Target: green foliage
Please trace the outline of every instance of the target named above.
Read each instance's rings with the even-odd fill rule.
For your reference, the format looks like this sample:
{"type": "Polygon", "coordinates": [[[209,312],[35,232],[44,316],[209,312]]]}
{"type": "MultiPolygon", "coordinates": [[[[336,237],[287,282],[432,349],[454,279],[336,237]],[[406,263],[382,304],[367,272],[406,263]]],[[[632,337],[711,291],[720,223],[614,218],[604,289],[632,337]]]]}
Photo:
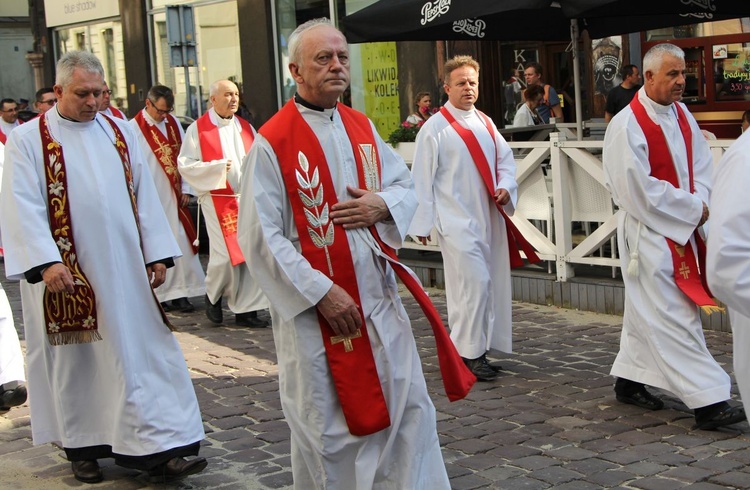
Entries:
{"type": "Polygon", "coordinates": [[[406,122],[405,122],[390,134],[387,140],[388,143],[395,147],[399,142],[414,142],[419,131],[424,123],[421,122],[416,125],[406,122]]]}

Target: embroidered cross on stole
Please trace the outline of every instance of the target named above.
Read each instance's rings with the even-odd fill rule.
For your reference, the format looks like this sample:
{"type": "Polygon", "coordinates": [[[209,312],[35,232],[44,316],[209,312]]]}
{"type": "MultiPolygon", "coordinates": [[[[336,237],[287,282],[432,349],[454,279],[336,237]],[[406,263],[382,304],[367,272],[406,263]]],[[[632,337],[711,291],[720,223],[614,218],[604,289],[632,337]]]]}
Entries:
{"type": "MultiPolygon", "coordinates": [[[[238,206],[236,195],[228,181],[225,188],[211,191],[212,199],[223,234],[232,265],[236,266],[246,261],[242,253],[237,240],[237,228],[238,206]]],[[[205,112],[197,121],[197,126],[202,157],[203,161],[224,160],[224,154],[219,134],[219,128],[210,119],[209,112],[205,112]]],[[[235,116],[235,120],[240,123],[242,138],[245,152],[248,153],[253,141],[253,134],[250,125],[243,119],[235,116]]],[[[240,165],[241,161],[232,163],[240,165]]]]}
{"type": "MultiPolygon", "coordinates": [[[[706,245],[697,229],[693,233],[697,254],[697,259],[690,242],[681,245],[665,237],[666,242],[672,255],[675,283],[682,292],[705,312],[710,313],[722,310],[712,298],[705,276],[706,245]]],[[[650,118],[636,93],[630,104],[636,119],[643,131],[647,141],[651,176],[669,183],[676,188],[680,188],[680,183],[666,137],[661,127],[650,118]]],[[[678,123],[686,149],[689,180],[689,192],[694,193],[692,133],[689,122],[683,110],[678,103],[674,103],[677,113],[678,123]]]]}
{"type": "MultiPolygon", "coordinates": [[[[314,268],[325,274],[346,291],[358,303],[361,316],[362,310],[354,266],[345,229],[330,222],[328,209],[338,201],[325,155],[315,134],[299,113],[294,101],[289,101],[260,131],[273,148],[278,160],[298,231],[302,254],[314,268]]],[[[351,336],[336,336],[322,315],[318,316],[328,361],[347,425],[352,435],[368,435],[388,427],[390,421],[371,348],[366,325],[351,336]]],[[[455,349],[437,312],[416,278],[407,273],[408,269],[399,264],[393,266],[425,311],[432,310],[428,316],[435,331],[440,365],[449,399],[453,400],[464,398],[476,380],[463,363],[455,349]]],[[[368,118],[340,104],[338,109],[350,139],[357,163],[360,186],[375,192],[381,189],[380,163],[374,136],[368,118]]],[[[394,252],[381,241],[372,226],[371,230],[392,263],[397,260],[394,252]]]]}
{"type": "Polygon", "coordinates": [[[177,203],[178,217],[185,231],[188,241],[191,245],[194,254],[198,252],[198,246],[194,244],[198,235],[191,215],[188,209],[180,205],[180,197],[182,193],[182,180],[178,170],[177,159],[182,141],[177,123],[173,116],[168,115],[165,121],[167,130],[166,137],[156,126],[149,125],[142,111],[139,111],[135,119],[143,135],[169,181],[174,193],[177,203]]]}

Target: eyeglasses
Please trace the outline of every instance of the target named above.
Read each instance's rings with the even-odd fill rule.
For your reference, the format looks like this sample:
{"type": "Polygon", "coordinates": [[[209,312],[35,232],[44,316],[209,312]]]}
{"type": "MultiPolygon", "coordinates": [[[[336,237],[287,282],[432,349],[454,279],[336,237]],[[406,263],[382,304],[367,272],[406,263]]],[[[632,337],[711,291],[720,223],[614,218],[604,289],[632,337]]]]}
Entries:
{"type": "Polygon", "coordinates": [[[7,113],[9,113],[18,112],[18,108],[16,107],[13,108],[5,110],[0,110],[0,112],[7,113]]]}
{"type": "Polygon", "coordinates": [[[48,100],[43,100],[38,103],[42,104],[47,104],[51,106],[57,103],[57,99],[52,99],[48,100]]]}
{"type": "Polygon", "coordinates": [[[164,110],[157,108],[155,104],[151,99],[147,99],[150,103],[151,107],[160,115],[165,115],[170,113],[174,111],[174,107],[164,110]]]}
{"type": "Polygon", "coordinates": [[[103,94],[111,95],[114,92],[111,90],[103,90],[102,93],[103,94]]]}

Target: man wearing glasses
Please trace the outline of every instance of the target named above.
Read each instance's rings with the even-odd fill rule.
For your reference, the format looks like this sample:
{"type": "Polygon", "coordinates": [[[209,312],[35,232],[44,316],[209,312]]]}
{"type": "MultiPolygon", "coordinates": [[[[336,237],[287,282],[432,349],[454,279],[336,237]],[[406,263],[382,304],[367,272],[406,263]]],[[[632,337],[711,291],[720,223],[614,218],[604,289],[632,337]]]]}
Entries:
{"type": "Polygon", "coordinates": [[[20,124],[18,120],[18,108],[15,100],[9,98],[0,99],[0,143],[5,144],[8,136],[12,130],[20,124]]]}
{"type": "Polygon", "coordinates": [[[195,225],[187,206],[193,192],[187,184],[182,180],[177,167],[177,159],[184,134],[179,122],[171,113],[174,107],[174,95],[171,89],[162,85],[156,85],[149,90],[145,107],[130,122],[136,131],[139,143],[147,160],[163,207],[173,233],[181,249],[182,257],[175,260],[175,266],[168,272],[164,284],[154,291],[165,311],[177,311],[185,313],[194,311],[194,306],[189,302],[189,297],[202,296],[205,292],[205,276],[197,254],[198,248],[195,243],[197,236],[195,225]]]}
{"type": "Polygon", "coordinates": [[[46,87],[38,90],[35,95],[35,99],[34,108],[38,113],[40,115],[45,113],[53,107],[54,107],[57,101],[56,96],[52,87],[46,87]]]}
{"type": "Polygon", "coordinates": [[[110,90],[106,82],[104,84],[104,89],[102,92],[102,102],[98,111],[109,116],[116,117],[124,120],[128,120],[124,113],[117,108],[111,105],[111,96],[114,91],[110,90]]]}

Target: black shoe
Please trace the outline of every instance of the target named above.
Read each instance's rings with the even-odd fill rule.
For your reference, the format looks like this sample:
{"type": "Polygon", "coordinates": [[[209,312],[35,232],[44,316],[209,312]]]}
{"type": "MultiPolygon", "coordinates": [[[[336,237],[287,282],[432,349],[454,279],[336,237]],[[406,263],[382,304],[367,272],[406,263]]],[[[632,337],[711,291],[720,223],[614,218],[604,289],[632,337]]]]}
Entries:
{"type": "Polygon", "coordinates": [[[649,393],[643,384],[622,378],[618,378],[615,387],[616,398],[619,402],[634,405],[649,410],[661,410],[664,406],[663,401],[649,393]]]}
{"type": "Polygon", "coordinates": [[[476,377],[480,381],[491,381],[497,379],[497,374],[489,365],[486,360],[484,355],[475,359],[470,359],[462,358],[464,362],[469,369],[476,377]]]}
{"type": "Polygon", "coordinates": [[[27,388],[23,385],[19,385],[11,390],[5,390],[0,397],[0,413],[4,413],[10,410],[11,407],[22,405],[27,399],[27,388]]]}
{"type": "Polygon", "coordinates": [[[221,297],[216,304],[211,303],[211,302],[206,294],[205,298],[205,309],[207,318],[214,324],[221,324],[223,321],[223,314],[221,304],[221,297]]]}
{"type": "Polygon", "coordinates": [[[235,314],[235,322],[237,325],[252,328],[263,328],[268,326],[270,324],[265,320],[259,319],[256,311],[251,312],[235,314]]]}
{"type": "Polygon", "coordinates": [[[99,465],[97,460],[83,460],[81,461],[75,461],[71,462],[73,474],[76,480],[86,483],[100,483],[103,479],[103,473],[99,465]]]}
{"type": "Polygon", "coordinates": [[[742,406],[731,406],[725,401],[705,407],[695,409],[695,417],[696,423],[692,428],[693,430],[697,429],[702,430],[711,430],[745,421],[747,418],[744,410],[742,406]]]}
{"type": "Polygon", "coordinates": [[[502,367],[498,365],[494,365],[490,364],[485,354],[479,359],[483,359],[483,361],[493,372],[498,373],[502,370],[502,367]]]}
{"type": "Polygon", "coordinates": [[[186,297],[182,297],[174,300],[173,299],[171,304],[173,309],[179,311],[183,313],[189,313],[195,311],[195,309],[191,302],[186,297]]]}
{"type": "Polygon", "coordinates": [[[149,475],[152,482],[171,482],[202,471],[206,468],[207,462],[205,458],[201,457],[197,457],[189,461],[181,457],[176,457],[163,464],[149,471],[149,475]]]}
{"type": "Polygon", "coordinates": [[[166,312],[172,311],[173,308],[166,302],[161,302],[160,304],[165,313],[166,312]]]}

